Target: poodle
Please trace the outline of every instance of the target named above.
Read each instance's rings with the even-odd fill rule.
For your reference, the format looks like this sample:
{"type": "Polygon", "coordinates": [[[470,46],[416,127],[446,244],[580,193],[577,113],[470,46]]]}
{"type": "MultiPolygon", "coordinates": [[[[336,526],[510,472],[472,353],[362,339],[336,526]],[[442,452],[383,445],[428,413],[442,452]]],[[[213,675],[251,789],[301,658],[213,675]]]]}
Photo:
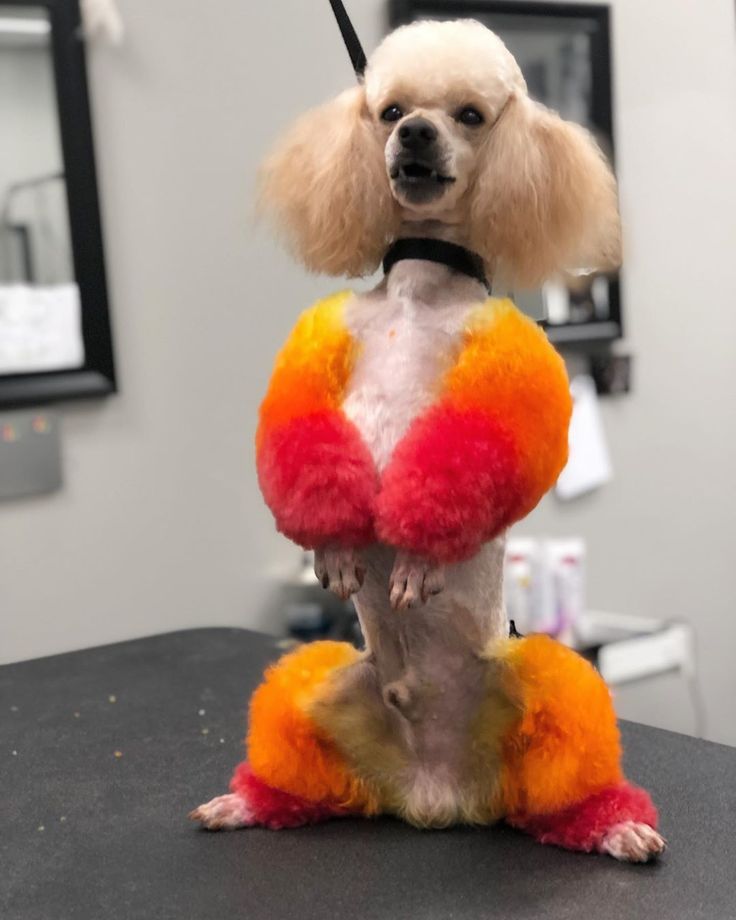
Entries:
{"type": "Polygon", "coordinates": [[[198,807],[190,816],[209,829],[258,825],[281,829],[344,815],[394,814],[421,828],[506,821],[545,843],[642,862],[664,850],[651,797],[623,777],[618,729],[608,689],[590,663],[548,637],[510,635],[502,595],[504,536],[509,526],[533,509],[565,465],[571,402],[565,366],[540,329],[507,299],[488,297],[487,280],[525,288],[574,267],[609,269],[620,261],[620,236],[615,179],[592,135],[531,100],[519,67],[500,39],[477,21],[424,21],[397,29],[374,51],[359,85],[302,117],[265,162],[262,179],[263,203],[296,255],[310,271],[363,277],[384,262],[385,277],[368,294],[344,291],[319,302],[302,315],[278,358],[260,414],[256,461],[262,492],[280,531],[315,554],[315,571],[324,586],[355,603],[365,640],[365,652],[335,641],[306,644],[271,666],[251,701],[246,761],[236,768],[229,792],[198,807]]]}

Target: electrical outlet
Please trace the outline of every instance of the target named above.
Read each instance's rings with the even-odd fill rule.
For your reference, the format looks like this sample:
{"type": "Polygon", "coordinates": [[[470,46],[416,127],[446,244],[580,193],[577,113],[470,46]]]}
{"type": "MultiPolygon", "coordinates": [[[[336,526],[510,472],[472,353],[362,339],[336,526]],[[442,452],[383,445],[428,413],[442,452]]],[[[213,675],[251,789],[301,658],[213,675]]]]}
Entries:
{"type": "Polygon", "coordinates": [[[35,410],[0,414],[0,500],[51,492],[59,489],[62,483],[59,417],[54,413],[44,410],[35,410]]]}

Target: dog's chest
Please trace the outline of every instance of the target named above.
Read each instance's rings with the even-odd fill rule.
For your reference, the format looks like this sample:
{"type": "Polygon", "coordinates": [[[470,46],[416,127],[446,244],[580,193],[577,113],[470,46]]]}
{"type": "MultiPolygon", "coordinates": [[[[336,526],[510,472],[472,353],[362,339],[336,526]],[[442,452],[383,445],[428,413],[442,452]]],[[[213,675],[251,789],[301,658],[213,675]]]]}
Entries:
{"type": "Polygon", "coordinates": [[[465,303],[433,305],[415,301],[410,297],[378,297],[374,294],[364,298],[357,297],[348,310],[348,325],[358,344],[358,355],[343,405],[344,412],[358,428],[380,471],[385,467],[398,441],[402,438],[412,421],[433,403],[439,395],[444,374],[456,359],[462,344],[465,321],[471,306],[465,303]]]}

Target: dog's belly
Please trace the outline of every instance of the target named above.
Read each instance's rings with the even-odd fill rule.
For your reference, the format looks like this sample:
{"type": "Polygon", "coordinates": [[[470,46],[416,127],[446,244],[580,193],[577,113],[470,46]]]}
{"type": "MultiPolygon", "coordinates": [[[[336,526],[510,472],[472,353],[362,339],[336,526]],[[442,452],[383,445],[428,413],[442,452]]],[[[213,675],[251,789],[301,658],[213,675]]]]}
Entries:
{"type": "Polygon", "coordinates": [[[365,581],[354,600],[366,641],[366,658],[342,671],[321,719],[360,776],[378,788],[384,808],[419,826],[441,827],[454,823],[486,823],[495,819],[493,792],[500,777],[500,734],[487,733],[488,724],[508,725],[508,704],[499,699],[492,667],[484,654],[492,638],[506,633],[501,591],[503,539],[487,544],[474,559],[448,567],[446,589],[419,608],[396,612],[390,608],[387,585],[396,550],[378,543],[364,551],[365,581]]]}
{"type": "MultiPolygon", "coordinates": [[[[363,726],[361,749],[352,753],[357,768],[367,776],[381,777],[380,784],[397,813],[419,825],[443,825],[455,821],[487,819],[488,792],[493,782],[493,756],[486,757],[480,770],[474,755],[473,725],[487,695],[487,667],[480,654],[491,639],[507,632],[502,597],[502,576],[504,537],[485,545],[473,559],[447,567],[445,590],[418,609],[397,613],[389,605],[388,585],[396,550],[377,543],[361,553],[366,572],[363,587],[354,598],[370,657],[358,667],[353,678],[346,674],[345,702],[332,702],[351,711],[363,726]]],[[[360,348],[342,409],[358,428],[380,472],[414,419],[429,408],[439,396],[442,378],[460,353],[467,316],[478,304],[464,300],[436,305],[419,304],[406,297],[387,297],[378,292],[352,301],[345,319],[360,348]]]]}
{"type": "Polygon", "coordinates": [[[456,822],[486,822],[493,819],[490,794],[498,777],[499,755],[492,745],[478,746],[477,729],[482,708],[488,704],[488,664],[481,655],[493,638],[508,634],[502,597],[503,537],[485,545],[471,560],[447,567],[445,590],[418,608],[398,612],[390,608],[387,586],[396,550],[378,543],[364,550],[365,578],[361,590],[353,597],[370,656],[355,699],[355,710],[364,714],[357,719],[367,727],[362,739],[374,735],[376,744],[363,743],[352,758],[361,775],[376,777],[393,810],[411,822],[423,826],[443,826],[456,822]],[[388,745],[396,754],[392,759],[383,756],[388,745]]]}

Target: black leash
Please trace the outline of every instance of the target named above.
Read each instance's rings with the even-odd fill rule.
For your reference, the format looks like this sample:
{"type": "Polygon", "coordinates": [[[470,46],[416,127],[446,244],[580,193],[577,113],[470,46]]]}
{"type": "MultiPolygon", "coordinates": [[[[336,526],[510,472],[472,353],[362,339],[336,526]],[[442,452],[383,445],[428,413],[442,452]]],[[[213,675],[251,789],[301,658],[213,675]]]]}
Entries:
{"type": "Polygon", "coordinates": [[[366,56],[345,8],[341,0],[329,0],[355,72],[359,80],[363,77],[367,62],[366,56]]]}

